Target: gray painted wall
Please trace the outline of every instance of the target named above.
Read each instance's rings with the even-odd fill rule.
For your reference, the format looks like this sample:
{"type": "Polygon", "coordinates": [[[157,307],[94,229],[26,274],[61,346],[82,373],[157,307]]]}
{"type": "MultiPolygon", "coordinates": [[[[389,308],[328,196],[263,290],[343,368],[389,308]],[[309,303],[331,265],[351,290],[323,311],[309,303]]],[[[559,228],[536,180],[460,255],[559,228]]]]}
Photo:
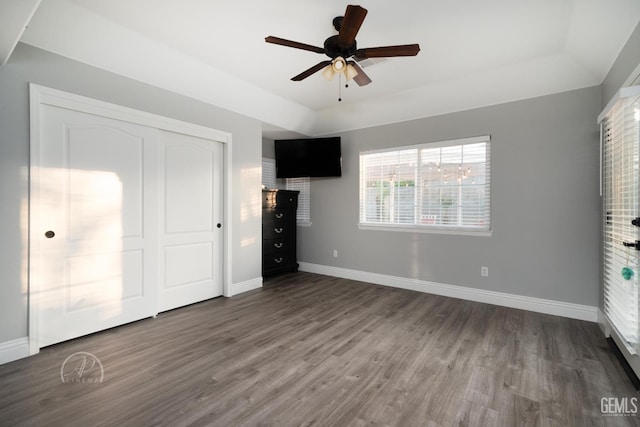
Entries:
{"type": "Polygon", "coordinates": [[[299,227],[299,261],[357,270],[594,306],[598,305],[599,249],[599,131],[595,120],[601,105],[600,86],[569,92],[407,122],[342,133],[343,177],[336,179],[311,179],[311,227],[299,227]],[[492,136],[492,237],[484,237],[362,230],[358,229],[359,151],[460,138],[487,134],[492,136]],[[480,277],[480,266],[489,266],[489,277],[480,277]],[[339,258],[332,258],[332,249],[338,249],[339,258]]]}
{"type": "Polygon", "coordinates": [[[232,211],[232,238],[234,266],[231,275],[233,283],[259,278],[261,274],[261,212],[259,208],[261,177],[261,122],[182,96],[76,62],[20,43],[6,66],[0,68],[0,219],[0,329],[0,343],[27,336],[27,303],[26,260],[28,183],[26,178],[29,164],[29,131],[28,82],[33,83],[225,131],[232,134],[232,211]]]}
{"type": "Polygon", "coordinates": [[[262,157],[271,159],[275,159],[275,157],[274,140],[272,139],[267,138],[263,136],[262,139],[262,157]]]}

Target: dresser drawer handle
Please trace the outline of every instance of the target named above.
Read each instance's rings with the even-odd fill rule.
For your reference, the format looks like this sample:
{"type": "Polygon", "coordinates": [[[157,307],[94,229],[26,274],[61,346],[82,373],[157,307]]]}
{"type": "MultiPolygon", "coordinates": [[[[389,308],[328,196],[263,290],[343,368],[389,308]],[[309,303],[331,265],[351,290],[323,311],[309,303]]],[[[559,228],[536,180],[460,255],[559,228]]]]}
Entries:
{"type": "Polygon", "coordinates": [[[279,219],[283,218],[284,214],[285,213],[276,213],[276,215],[275,215],[277,219],[279,219]]]}
{"type": "Polygon", "coordinates": [[[281,243],[274,243],[274,246],[279,249],[283,247],[283,243],[279,242],[281,243]]]}
{"type": "Polygon", "coordinates": [[[276,259],[274,259],[275,262],[279,264],[280,263],[284,260],[282,259],[284,258],[280,257],[276,259]]]}
{"type": "Polygon", "coordinates": [[[283,232],[283,228],[275,228],[274,231],[278,234],[282,233],[283,232]]]}

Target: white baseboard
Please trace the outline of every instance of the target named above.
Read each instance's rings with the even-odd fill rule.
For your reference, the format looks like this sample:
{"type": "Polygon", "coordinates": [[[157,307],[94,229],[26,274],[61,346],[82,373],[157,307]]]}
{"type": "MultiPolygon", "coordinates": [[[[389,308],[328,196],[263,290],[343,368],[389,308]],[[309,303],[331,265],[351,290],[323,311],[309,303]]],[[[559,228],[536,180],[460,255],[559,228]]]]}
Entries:
{"type": "Polygon", "coordinates": [[[0,364],[4,364],[29,356],[29,342],[28,337],[24,337],[14,340],[0,343],[0,364]]]}
{"type": "Polygon", "coordinates": [[[598,308],[590,306],[505,293],[426,281],[335,267],[303,262],[299,262],[299,270],[314,273],[405,289],[478,302],[525,310],[564,317],[593,322],[598,322],[598,308]]]}
{"type": "Polygon", "coordinates": [[[260,288],[263,286],[263,277],[260,277],[237,283],[233,283],[231,286],[230,293],[231,294],[227,296],[233,296],[241,293],[260,288]]]}

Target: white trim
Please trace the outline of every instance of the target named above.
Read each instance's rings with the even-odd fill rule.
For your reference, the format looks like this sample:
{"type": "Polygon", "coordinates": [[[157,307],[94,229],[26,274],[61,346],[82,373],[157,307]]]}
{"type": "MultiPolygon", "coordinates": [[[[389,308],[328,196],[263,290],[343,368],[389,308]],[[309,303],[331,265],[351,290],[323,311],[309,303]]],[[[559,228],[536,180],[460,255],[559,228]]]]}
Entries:
{"type": "Polygon", "coordinates": [[[603,195],[603,139],[604,127],[604,123],[599,123],[599,196],[602,197],[603,195]]]}
{"type": "Polygon", "coordinates": [[[621,87],[627,87],[635,85],[640,85],[640,64],[638,64],[634,70],[621,87]]]}
{"type": "Polygon", "coordinates": [[[429,233],[434,234],[460,235],[471,236],[479,236],[488,237],[492,236],[493,230],[480,230],[476,231],[472,229],[448,229],[430,228],[414,224],[407,225],[397,224],[383,224],[379,225],[375,224],[367,224],[359,223],[358,228],[362,230],[388,231],[401,232],[429,233]]]}
{"type": "Polygon", "coordinates": [[[29,340],[27,336],[22,338],[14,339],[15,340],[0,343],[0,365],[14,361],[23,358],[30,356],[29,347],[29,340]]]}
{"type": "MultiPolygon", "coordinates": [[[[606,314],[602,312],[603,320],[602,318],[603,323],[601,327],[606,336],[610,336],[615,339],[619,348],[624,347],[625,351],[623,352],[626,356],[625,357],[629,362],[631,355],[637,356],[637,352],[635,348],[624,339],[622,334],[619,331],[614,324],[606,314]]],[[[598,322],[602,321],[599,317],[598,322]]]]}
{"type": "Polygon", "coordinates": [[[629,97],[634,96],[640,96],[640,85],[636,86],[624,87],[619,90],[608,103],[601,113],[597,116],[597,123],[601,122],[614,106],[618,100],[629,97]]]}
{"type": "Polygon", "coordinates": [[[418,142],[412,145],[400,146],[393,146],[379,149],[364,151],[360,152],[360,155],[372,154],[414,149],[421,148],[437,148],[461,145],[465,145],[486,142],[491,142],[491,135],[484,135],[482,136],[478,136],[431,142],[418,142]],[[427,145],[429,147],[423,147],[427,145]]]}
{"type": "Polygon", "coordinates": [[[638,355],[631,352],[624,339],[623,340],[615,328],[611,323],[605,313],[600,309],[598,309],[598,322],[601,330],[606,338],[610,338],[613,340],[627,362],[636,375],[640,377],[640,359],[638,355]]]}
{"type": "Polygon", "coordinates": [[[228,296],[230,297],[246,292],[256,289],[262,288],[263,284],[263,277],[258,277],[256,278],[241,282],[232,284],[231,288],[231,292],[228,296]]]}
{"type": "Polygon", "coordinates": [[[231,294],[232,280],[231,274],[232,270],[232,255],[233,251],[232,238],[233,211],[232,188],[232,158],[233,148],[231,135],[229,134],[227,142],[223,146],[224,178],[224,187],[223,202],[225,207],[223,227],[224,250],[223,251],[223,295],[227,296],[231,294]]]}
{"type": "Polygon", "coordinates": [[[230,133],[183,121],[107,102],[30,83],[30,92],[38,92],[40,104],[49,105],[97,115],[153,128],[202,138],[224,143],[229,143],[231,137],[230,133]]]}
{"type": "Polygon", "coordinates": [[[35,263],[40,264],[40,260],[35,259],[35,255],[42,253],[40,246],[41,239],[35,238],[31,228],[34,222],[38,224],[42,222],[39,217],[43,211],[40,206],[40,198],[39,186],[33,184],[40,182],[40,168],[32,165],[40,165],[40,106],[42,102],[42,93],[37,86],[30,84],[30,152],[29,175],[29,208],[28,245],[29,249],[28,300],[28,321],[29,355],[38,354],[40,349],[39,340],[40,332],[39,325],[40,313],[39,290],[36,284],[38,280],[33,280],[32,269],[35,263]]]}
{"type": "Polygon", "coordinates": [[[597,307],[531,297],[472,288],[461,286],[444,284],[414,279],[367,272],[330,266],[299,262],[299,270],[309,272],[371,283],[398,288],[484,303],[536,312],[592,322],[597,322],[597,307]]]}
{"type": "MultiPolygon", "coordinates": [[[[38,191],[38,168],[40,156],[40,117],[41,105],[49,105],[123,121],[148,127],[201,138],[223,143],[224,183],[224,201],[226,205],[224,222],[223,263],[223,296],[231,295],[232,237],[232,137],[230,133],[118,105],[30,83],[30,149],[29,186],[30,190],[29,229],[42,211],[38,205],[39,196],[38,191]]],[[[28,286],[29,292],[28,328],[29,338],[29,354],[33,355],[39,353],[39,310],[37,282],[30,277],[28,286]]],[[[40,239],[29,233],[29,262],[31,266],[36,262],[35,255],[40,253],[39,248],[40,239]]]]}

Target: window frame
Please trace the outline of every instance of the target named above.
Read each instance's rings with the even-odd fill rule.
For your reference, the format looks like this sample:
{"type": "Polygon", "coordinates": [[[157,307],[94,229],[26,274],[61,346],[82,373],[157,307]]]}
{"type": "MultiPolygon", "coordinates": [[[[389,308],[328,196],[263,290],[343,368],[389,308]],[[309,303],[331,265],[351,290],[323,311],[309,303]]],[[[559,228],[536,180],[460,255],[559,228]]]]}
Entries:
{"type": "MultiPolygon", "coordinates": [[[[491,236],[493,232],[491,201],[491,135],[473,137],[416,144],[363,151],[359,153],[359,204],[358,208],[359,216],[358,228],[364,230],[388,231],[458,235],[479,236],[491,236]],[[362,211],[365,207],[364,192],[366,188],[364,165],[364,157],[372,154],[401,152],[407,150],[419,150],[463,146],[479,143],[486,143],[486,159],[484,163],[486,169],[484,175],[486,180],[485,189],[486,193],[485,197],[487,214],[486,215],[488,226],[480,228],[471,226],[443,225],[433,225],[416,223],[415,215],[413,223],[402,224],[385,222],[367,222],[363,220],[366,212],[362,211]]],[[[422,196],[419,191],[414,194],[414,209],[418,209],[422,196]]],[[[416,176],[420,176],[420,167],[416,164],[414,170],[416,176]]]]}

